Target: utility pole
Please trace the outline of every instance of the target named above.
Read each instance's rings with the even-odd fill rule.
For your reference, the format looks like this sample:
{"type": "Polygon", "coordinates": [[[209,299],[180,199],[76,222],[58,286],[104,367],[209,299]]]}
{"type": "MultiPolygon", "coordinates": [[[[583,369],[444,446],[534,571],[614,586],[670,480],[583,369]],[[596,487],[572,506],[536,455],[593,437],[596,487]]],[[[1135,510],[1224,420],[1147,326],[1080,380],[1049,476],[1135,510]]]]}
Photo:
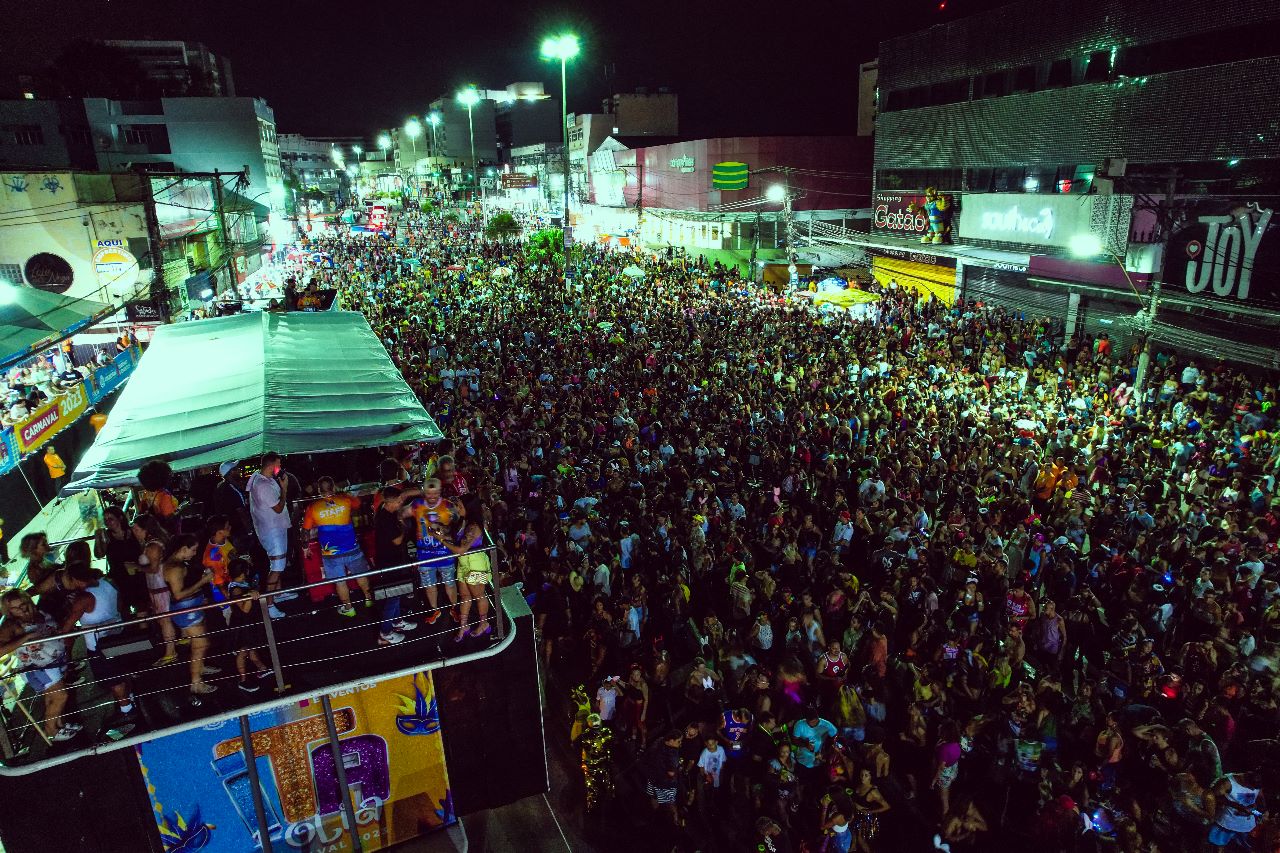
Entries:
{"type": "Polygon", "coordinates": [[[750,258],[750,265],[749,274],[753,283],[759,284],[759,278],[756,265],[758,248],[760,241],[761,215],[759,211],[756,211],[756,219],[752,239],[750,258]]]}
{"type": "Polygon", "coordinates": [[[140,166],[136,170],[143,187],[144,199],[144,213],[150,246],[149,251],[152,267],[152,280],[148,297],[153,300],[166,299],[166,283],[164,277],[163,241],[156,211],[156,202],[151,178],[140,166]]]}
{"type": "MultiPolygon", "coordinates": [[[[235,279],[234,263],[231,257],[230,242],[226,224],[224,206],[223,187],[220,172],[215,169],[213,173],[213,181],[215,193],[215,208],[218,220],[221,239],[222,255],[221,261],[225,261],[231,277],[235,279]]],[[[216,299],[217,293],[217,284],[216,273],[219,265],[213,265],[211,270],[212,288],[216,299]]]]}
{"type": "Polygon", "coordinates": [[[794,248],[793,231],[793,219],[792,198],[789,186],[789,171],[784,171],[784,188],[783,209],[786,238],[786,247],[788,262],[789,284],[794,285],[797,280],[796,253],[794,248]]]}
{"type": "Polygon", "coordinates": [[[1161,239],[1164,245],[1162,250],[1160,268],[1152,283],[1145,309],[1140,316],[1138,325],[1142,333],[1142,347],[1140,351],[1134,385],[1137,413],[1144,414],[1146,406],[1146,384],[1150,366],[1151,339],[1158,312],[1162,283],[1168,266],[1169,242],[1175,226],[1174,201],[1177,190],[1178,175],[1175,169],[1170,171],[1158,218],[1162,230],[1161,239]]]}

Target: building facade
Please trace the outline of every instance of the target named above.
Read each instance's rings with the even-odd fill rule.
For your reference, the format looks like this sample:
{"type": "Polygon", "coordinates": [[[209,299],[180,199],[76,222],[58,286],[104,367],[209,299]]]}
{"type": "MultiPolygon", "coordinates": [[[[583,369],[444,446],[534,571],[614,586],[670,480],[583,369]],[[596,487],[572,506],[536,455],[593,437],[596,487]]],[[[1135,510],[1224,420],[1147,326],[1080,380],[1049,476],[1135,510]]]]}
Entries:
{"type": "Polygon", "coordinates": [[[1221,343],[1221,331],[1241,322],[1270,324],[1280,320],[1280,244],[1271,216],[1274,195],[1280,192],[1280,134],[1271,94],[1280,82],[1280,51],[1268,34],[1280,19],[1280,7],[1258,0],[1230,0],[1210,7],[1190,0],[1055,0],[1021,3],[881,43],[878,61],[874,218],[871,238],[860,242],[872,255],[876,277],[976,299],[1060,319],[1068,333],[1080,329],[1134,342],[1141,338],[1136,314],[1150,310],[1153,283],[1160,281],[1155,336],[1212,346],[1223,356],[1252,357],[1254,351],[1221,343]],[[946,208],[926,207],[925,190],[933,189],[946,208]],[[937,225],[944,233],[924,247],[916,244],[937,225]],[[1212,330],[1196,338],[1187,329],[1212,330]]]}
{"type": "Polygon", "coordinates": [[[0,171],[0,281],[72,297],[116,305],[146,291],[151,283],[154,254],[147,223],[147,178],[136,174],[105,175],[64,171],[5,171],[0,171]]]}
{"type": "Polygon", "coordinates": [[[125,101],[91,98],[63,101],[20,100],[0,101],[0,116],[6,121],[0,134],[0,166],[89,169],[106,172],[123,172],[141,169],[156,172],[248,172],[247,196],[283,214],[285,197],[273,109],[263,100],[254,98],[196,97],[125,101]]]}
{"type": "Polygon", "coordinates": [[[851,230],[869,196],[869,176],[859,158],[860,147],[854,137],[738,137],[672,141],[656,138],[609,136],[593,153],[589,164],[593,203],[571,216],[582,240],[620,238],[655,249],[679,249],[735,264],[792,258],[805,264],[820,259],[802,254],[808,235],[824,229],[851,230]]]}
{"type": "Polygon", "coordinates": [[[229,61],[212,53],[204,44],[197,42],[162,40],[103,40],[103,44],[127,55],[136,62],[159,93],[168,97],[193,96],[235,97],[234,79],[229,61]]]}

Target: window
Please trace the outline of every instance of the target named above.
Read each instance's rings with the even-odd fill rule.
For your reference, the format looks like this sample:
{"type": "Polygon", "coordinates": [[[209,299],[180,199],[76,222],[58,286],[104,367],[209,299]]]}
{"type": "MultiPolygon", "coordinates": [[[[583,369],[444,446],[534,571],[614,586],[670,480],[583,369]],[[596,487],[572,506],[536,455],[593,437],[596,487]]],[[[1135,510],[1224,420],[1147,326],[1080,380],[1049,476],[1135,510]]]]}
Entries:
{"type": "Polygon", "coordinates": [[[7,283],[13,285],[23,285],[23,279],[22,266],[19,264],[7,263],[0,263],[0,283],[7,283]]]}
{"type": "Polygon", "coordinates": [[[1084,83],[1095,83],[1106,82],[1111,78],[1113,55],[1113,51],[1109,50],[1093,51],[1088,58],[1084,76],[1084,83]]]}
{"type": "Polygon", "coordinates": [[[154,124],[143,124],[139,125],[127,125],[122,127],[122,136],[125,144],[132,145],[145,146],[148,153],[171,153],[167,131],[164,125],[154,124]]]}
{"type": "Polygon", "coordinates": [[[1070,59],[1061,59],[1053,61],[1050,65],[1046,80],[1045,88],[1060,88],[1070,86],[1072,82],[1072,68],[1070,59]]]}
{"type": "Polygon", "coordinates": [[[1012,74],[1012,81],[1010,89],[1010,94],[1032,92],[1036,90],[1036,68],[1033,66],[1024,66],[1014,70],[1012,74]]]}
{"type": "Polygon", "coordinates": [[[981,88],[980,93],[975,92],[975,95],[982,98],[1001,97],[1007,94],[1006,87],[1006,83],[1007,73],[1003,71],[998,71],[984,75],[980,78],[981,88]]]}
{"type": "Polygon", "coordinates": [[[935,84],[931,87],[930,100],[931,104],[936,106],[967,101],[969,97],[969,78],[959,78],[941,83],[935,84]]]}
{"type": "Polygon", "coordinates": [[[71,144],[82,145],[91,145],[93,141],[92,137],[92,133],[89,128],[77,127],[63,128],[63,135],[67,142],[71,144]]]}
{"type": "Polygon", "coordinates": [[[43,129],[38,125],[27,125],[12,125],[10,128],[14,136],[14,141],[15,145],[31,146],[44,144],[43,129]]]}
{"type": "Polygon", "coordinates": [[[1025,192],[1026,180],[1025,169],[1019,168],[1005,168],[993,170],[992,187],[992,192],[1025,192]]]}

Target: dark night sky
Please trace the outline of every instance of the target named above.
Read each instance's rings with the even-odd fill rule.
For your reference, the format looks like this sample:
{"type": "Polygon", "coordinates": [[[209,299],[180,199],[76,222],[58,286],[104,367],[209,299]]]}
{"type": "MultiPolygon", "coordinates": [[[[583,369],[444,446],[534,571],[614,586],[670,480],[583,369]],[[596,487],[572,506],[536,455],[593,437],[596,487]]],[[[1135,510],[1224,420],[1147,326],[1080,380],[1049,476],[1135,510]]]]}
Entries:
{"type": "Polygon", "coordinates": [[[858,63],[875,56],[878,40],[997,5],[993,0],[949,0],[941,11],[936,0],[777,0],[767,3],[655,0],[627,3],[580,0],[522,3],[511,0],[412,3],[401,0],[361,3],[245,1],[206,3],[171,0],[4,0],[7,64],[40,68],[74,38],[170,38],[199,40],[232,61],[238,94],[264,96],[274,108],[279,131],[319,135],[368,134],[422,111],[432,98],[468,83],[495,88],[517,80],[542,80],[550,91],[558,89],[558,68],[537,58],[542,36],[566,28],[578,33],[585,50],[570,68],[569,109],[594,112],[605,95],[639,86],[669,86],[680,95],[682,136],[853,132],[858,63]]]}

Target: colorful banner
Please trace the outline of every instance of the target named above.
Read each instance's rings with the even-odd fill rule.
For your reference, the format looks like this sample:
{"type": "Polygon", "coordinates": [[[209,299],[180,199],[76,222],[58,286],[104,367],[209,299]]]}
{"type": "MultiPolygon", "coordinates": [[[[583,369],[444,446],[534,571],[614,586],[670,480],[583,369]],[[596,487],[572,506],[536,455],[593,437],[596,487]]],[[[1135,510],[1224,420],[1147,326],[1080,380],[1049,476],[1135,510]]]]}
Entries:
{"type": "MultiPolygon", "coordinates": [[[[421,673],[330,694],[345,774],[355,808],[355,821],[363,851],[377,851],[454,822],[454,818],[431,674],[421,673]]],[[[165,736],[136,748],[165,853],[248,853],[259,850],[258,825],[237,718],[165,736]]],[[[342,796],[320,701],[316,698],[250,716],[252,740],[273,853],[339,853],[352,850],[352,837],[341,812],[342,796]]]]}
{"type": "Polygon", "coordinates": [[[90,404],[95,405],[104,398],[122,385],[132,373],[141,355],[140,349],[135,346],[117,354],[111,363],[94,371],[88,379],[90,404]]]}
{"type": "Polygon", "coordinates": [[[16,449],[14,437],[12,429],[6,427],[0,434],[0,475],[6,474],[18,465],[19,458],[16,449]]]}
{"type": "Polygon", "coordinates": [[[25,456],[41,446],[59,432],[72,424],[88,408],[88,395],[84,383],[79,383],[60,395],[42,405],[24,419],[13,426],[16,447],[20,456],[25,456]]]}
{"type": "Polygon", "coordinates": [[[1280,307],[1280,218],[1274,217],[1274,203],[1264,200],[1265,204],[1242,197],[1238,199],[1192,199],[1187,204],[1188,215],[1180,228],[1170,237],[1164,280],[1167,293],[1193,296],[1217,308],[1225,310],[1262,307],[1271,310],[1280,307]]]}

